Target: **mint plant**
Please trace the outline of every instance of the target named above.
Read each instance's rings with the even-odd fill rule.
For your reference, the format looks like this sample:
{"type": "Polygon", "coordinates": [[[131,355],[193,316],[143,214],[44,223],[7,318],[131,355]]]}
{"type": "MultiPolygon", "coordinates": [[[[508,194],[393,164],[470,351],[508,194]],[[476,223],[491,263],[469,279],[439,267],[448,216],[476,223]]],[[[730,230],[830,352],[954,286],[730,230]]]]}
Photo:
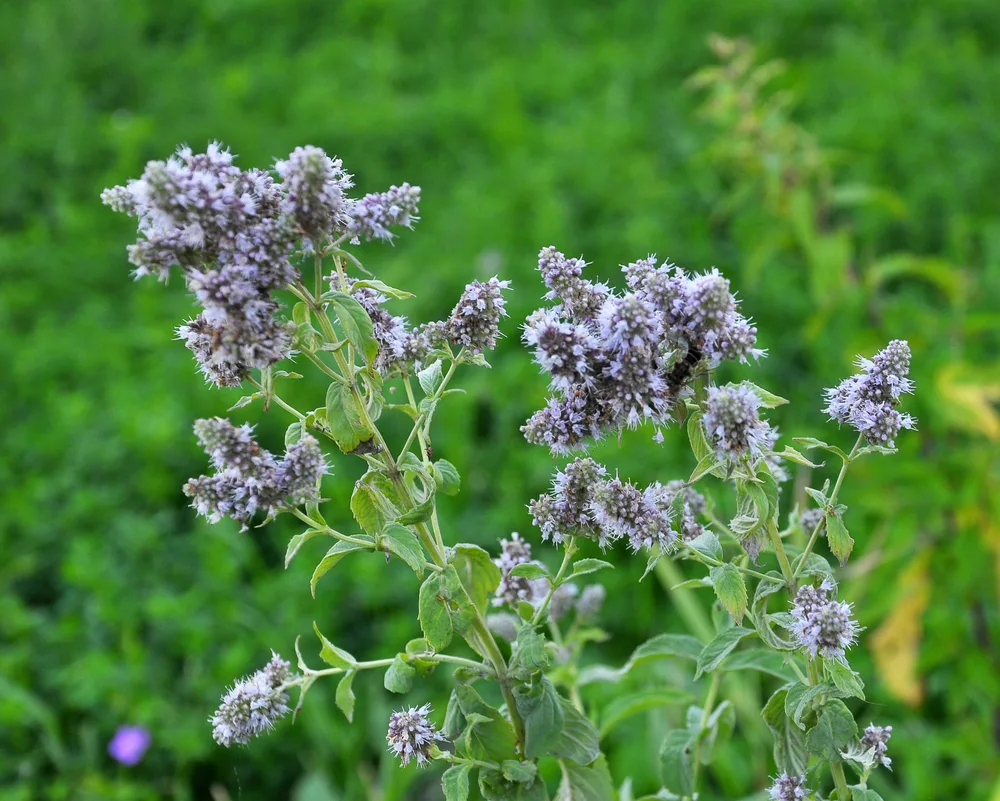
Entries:
{"type": "Polygon", "coordinates": [[[300,709],[314,682],[336,678],[336,704],[349,722],[355,711],[354,679],[361,670],[380,670],[386,691],[409,697],[388,722],[387,745],[403,766],[445,762],[441,783],[447,801],[468,799],[473,779],[485,799],[549,799],[539,763],[554,759],[561,769],[557,799],[632,799],[629,782],[616,789],[601,751],[601,738],[628,716],[684,696],[620,697],[600,708],[586,700],[589,685],[617,684],[644,663],[684,659],[706,687],[702,704],[689,706],[659,751],[663,786],[654,798],[704,798],[705,770],[737,723],[733,703],[720,697],[722,675],[734,671],[759,671],[781,682],[761,711],[774,736],[775,775],[771,799],[878,799],[866,784],[873,769],[888,766],[889,725],[859,730],[847,701],[864,698],[864,684],[847,659],[862,630],[848,601],[839,600],[835,570],[817,548],[822,535],[841,566],[854,548],[841,495],[849,466],[867,454],[892,454],[897,433],[916,424],[896,407],[911,389],[907,343],[895,340],[827,395],[826,414],[859,433],[851,451],[805,437],[778,450],[778,432],[762,414],[786,401],[751,382],[718,384],[715,370],[723,361],[749,366],[764,355],[726,280],[717,270],[695,275],[651,257],[624,266],[623,289],[585,279],[585,263],[545,247],[538,264],[550,304],[528,316],[522,335],[551,384],[550,399],[522,427],[527,440],[571,461],[555,471],[551,489],[528,504],[542,542],[562,552],[555,572],[538,559],[531,539],[499,531],[497,555],[456,539],[440,525],[435,500],[461,490],[459,469],[432,453],[433,422],[460,368],[483,367],[500,334],[509,281],[471,281],[447,319],[414,325],[386,308],[413,296],[374,277],[356,255],[362,241],[386,240],[418,221],[420,190],[407,184],[355,200],[343,164],[315,147],[298,148],[271,172],[238,169],[226,149],[214,144],[202,155],[185,148],[166,161],[150,162],[141,178],[104,192],[105,203],[138,218],[140,238],[128,251],[137,276],[180,273],[203,310],[176,330],[210,385],[252,388],[233,408],[255,405],[290,416],[280,456],[257,443],[252,427],[219,418],[196,421],[194,429],[213,470],[183,485],[195,511],[213,523],[229,517],[246,529],[287,513],[307,526],[287,544],[286,566],[311,538],[333,540],[312,574],[311,589],[345,558],[397,560],[413,572],[414,609],[423,635],[376,659],[360,659],[332,642],[314,625],[320,668],[295,639],[296,666],[278,656],[228,690],[210,722],[220,745],[246,744],[300,709]],[[685,584],[713,589],[722,614],[710,643],[682,634],[656,634],[619,669],[587,662],[586,646],[607,636],[596,624],[606,592],[591,576],[613,566],[596,555],[621,543],[653,568],[663,558],[702,564],[706,574],[685,584]],[[581,453],[598,439],[648,424],[658,442],[684,428],[696,463],[691,475],[641,487],[581,453]],[[803,450],[841,461],[837,482],[807,491],[816,506],[787,512],[780,503],[790,464],[819,468],[803,450]],[[345,458],[361,459],[367,468],[348,502],[357,530],[345,533],[331,525],[348,503],[322,497],[323,477],[345,458]],[[283,368],[293,358],[329,382],[316,408],[296,409],[281,396],[284,384],[302,376],[283,368]],[[422,680],[440,668],[452,670],[453,688],[445,711],[420,701],[422,680]],[[378,425],[385,414],[401,414],[413,422],[403,442],[388,442],[378,425]],[[809,526],[805,548],[794,547],[789,536],[809,526]],[[723,485],[710,501],[704,486],[713,478],[723,485]],[[736,514],[722,513],[732,495],[736,514]]]}

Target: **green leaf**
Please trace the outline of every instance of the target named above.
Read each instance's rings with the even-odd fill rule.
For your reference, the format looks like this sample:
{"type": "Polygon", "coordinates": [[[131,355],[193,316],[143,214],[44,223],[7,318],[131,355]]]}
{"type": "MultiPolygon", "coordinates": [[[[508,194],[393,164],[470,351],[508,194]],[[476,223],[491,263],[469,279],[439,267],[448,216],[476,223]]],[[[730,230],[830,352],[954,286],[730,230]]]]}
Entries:
{"type": "Polygon", "coordinates": [[[532,670],[546,668],[549,663],[549,657],[545,647],[545,637],[534,627],[529,624],[523,624],[519,630],[516,644],[518,657],[522,665],[532,670]]]}
{"type": "Polygon", "coordinates": [[[693,636],[677,634],[662,634],[651,639],[637,648],[622,668],[615,669],[602,665],[587,666],[581,670],[578,679],[578,685],[583,685],[596,682],[609,682],[616,683],[640,666],[650,662],[668,658],[685,658],[697,661],[703,649],[701,642],[693,636]]]}
{"type": "Polygon", "coordinates": [[[397,522],[403,525],[415,525],[424,522],[430,518],[434,510],[434,497],[433,494],[423,502],[403,514],[397,518],[397,522]]]}
{"type": "Polygon", "coordinates": [[[826,520],[827,538],[829,546],[832,552],[839,560],[841,567],[845,565],[854,545],[854,541],[849,534],[839,513],[828,514],[826,520]]]}
{"type": "Polygon", "coordinates": [[[443,651],[451,641],[453,634],[454,628],[446,598],[442,594],[442,585],[440,575],[435,573],[428,576],[421,586],[418,598],[418,617],[425,637],[429,645],[436,651],[443,651]]]}
{"type": "Polygon", "coordinates": [[[662,688],[662,689],[642,691],[618,696],[603,710],[600,720],[600,738],[604,738],[614,727],[633,716],[656,708],[690,702],[690,695],[682,691],[672,688],[662,688]]]}
{"type": "Polygon", "coordinates": [[[802,718],[813,708],[813,702],[827,694],[833,689],[831,685],[824,683],[809,685],[793,682],[789,687],[785,702],[785,712],[795,725],[804,730],[808,728],[802,718]]]}
{"type": "Polygon", "coordinates": [[[844,663],[834,660],[823,660],[827,674],[838,689],[848,697],[856,697],[865,701],[864,683],[860,675],[844,663]]]}
{"type": "Polygon", "coordinates": [[[669,732],[663,742],[659,753],[662,782],[666,788],[682,796],[691,796],[693,792],[693,739],[692,732],[687,729],[677,729],[669,732]]]}
{"type": "MultiPolygon", "coordinates": [[[[371,289],[393,299],[400,300],[406,299],[414,297],[414,294],[389,286],[380,280],[371,278],[354,281],[352,285],[352,289],[365,288],[371,289]]],[[[323,300],[329,299],[324,296],[323,300]]]]}
{"type": "Polygon", "coordinates": [[[773,649],[789,651],[796,650],[797,646],[779,636],[770,626],[771,619],[766,610],[769,597],[781,591],[785,587],[783,578],[773,571],[767,574],[769,580],[761,580],[757,586],[752,606],[751,614],[756,631],[764,643],[773,649]]]}
{"type": "Polygon", "coordinates": [[[699,553],[718,561],[722,561],[723,557],[723,550],[719,538],[715,533],[706,530],[696,538],[686,543],[690,547],[699,553]]]}
{"type": "Polygon", "coordinates": [[[565,721],[565,716],[560,697],[549,679],[543,676],[540,682],[534,686],[516,687],[514,691],[517,709],[524,723],[524,756],[528,759],[535,759],[545,754],[563,729],[565,721]]]}
{"type": "Polygon", "coordinates": [[[304,543],[317,536],[323,535],[327,532],[314,529],[309,529],[301,534],[295,535],[290,538],[286,551],[284,565],[287,570],[291,561],[300,549],[304,543]]]}
{"type": "Polygon", "coordinates": [[[695,681],[705,673],[715,670],[730,653],[734,650],[741,640],[755,633],[753,630],[737,626],[733,626],[722,631],[710,642],[703,648],[697,659],[695,681]]]}
{"type": "Polygon", "coordinates": [[[820,448],[824,449],[828,447],[826,443],[815,438],[811,437],[797,437],[792,440],[807,449],[820,448]]]}
{"type": "Polygon", "coordinates": [[[357,672],[356,670],[349,670],[343,676],[338,684],[335,696],[335,701],[337,706],[343,713],[349,722],[353,722],[353,717],[355,702],[355,695],[352,688],[353,680],[357,672]]]}
{"type": "Polygon", "coordinates": [[[873,790],[856,785],[850,787],[852,801],[884,801],[878,793],[873,790]]]}
{"type": "Polygon", "coordinates": [[[687,482],[689,484],[694,484],[703,477],[708,474],[714,474],[724,465],[724,461],[714,451],[707,454],[699,460],[692,472],[687,482]]]}
{"type": "Polygon", "coordinates": [[[362,305],[352,296],[342,292],[331,292],[326,294],[330,303],[337,315],[342,328],[347,339],[363,357],[367,364],[371,364],[378,352],[378,344],[373,335],[373,322],[362,305]]]}
{"type": "Polygon", "coordinates": [[[749,669],[768,674],[787,681],[793,681],[796,675],[787,665],[781,653],[766,649],[754,648],[732,652],[717,669],[729,672],[735,672],[749,669]]]}
{"type": "Polygon", "coordinates": [[[468,765],[454,765],[443,773],[441,783],[445,801],[468,801],[470,788],[469,783],[469,775],[472,768],[468,765]]]}
{"type": "Polygon", "coordinates": [[[484,801],[548,801],[549,797],[544,782],[540,777],[529,783],[521,783],[507,779],[500,771],[483,768],[479,768],[479,789],[484,801]]]}
{"type": "Polygon", "coordinates": [[[517,565],[509,571],[511,576],[534,580],[545,578],[552,579],[551,573],[544,566],[530,562],[517,565]]]}
{"type": "Polygon", "coordinates": [[[739,624],[742,620],[747,608],[748,596],[746,586],[742,574],[735,565],[727,563],[720,566],[715,566],[710,569],[709,574],[717,596],[730,615],[735,623],[739,624]]]}
{"type": "Polygon", "coordinates": [[[423,548],[415,534],[405,527],[397,523],[389,522],[381,533],[380,549],[398,555],[407,565],[411,567],[418,577],[422,578],[424,573],[425,557],[423,548]]]}
{"type": "Polygon", "coordinates": [[[441,729],[441,733],[450,740],[455,740],[460,734],[465,724],[464,718],[457,693],[453,690],[450,695],[445,714],[444,722],[441,729]]]}
{"type": "Polygon", "coordinates": [[[321,648],[320,657],[326,664],[336,668],[354,669],[357,663],[353,656],[345,650],[339,648],[331,643],[320,631],[314,620],[313,625],[314,631],[321,643],[321,648]]]}
{"type": "Polygon", "coordinates": [[[823,706],[816,724],[807,734],[807,746],[810,752],[829,762],[838,762],[842,759],[840,755],[852,738],[857,736],[857,725],[852,714],[840,699],[831,699],[823,706]]]}
{"type": "Polygon", "coordinates": [[[458,471],[453,464],[444,459],[440,459],[433,463],[433,475],[438,491],[446,495],[452,496],[459,493],[461,485],[461,479],[458,471]]]}
{"type": "Polygon", "coordinates": [[[326,398],[326,422],[334,439],[343,452],[348,453],[354,450],[362,442],[371,438],[374,434],[365,424],[352,394],[347,386],[335,381],[328,388],[326,398]]]}
{"type": "Polygon", "coordinates": [[[580,560],[574,564],[573,571],[566,580],[596,572],[605,569],[615,567],[611,563],[598,559],[588,558],[580,560]]]}
{"type": "Polygon", "coordinates": [[[774,736],[774,759],[779,771],[791,775],[800,776],[806,773],[809,753],[806,744],[806,735],[790,720],[785,711],[785,703],[788,693],[788,687],[783,687],[772,695],[762,712],[762,716],[774,736]]]}
{"type": "Polygon", "coordinates": [[[353,515],[360,526],[370,534],[377,534],[384,524],[383,517],[378,508],[375,498],[375,490],[365,482],[372,474],[367,473],[363,478],[356,483],[351,499],[350,506],[353,515]]]}
{"type": "Polygon", "coordinates": [[[488,553],[477,545],[462,543],[455,546],[451,561],[466,592],[480,613],[485,613],[490,605],[490,601],[501,580],[501,572],[488,553]]]}
{"type": "Polygon", "coordinates": [[[300,441],[303,433],[303,424],[299,420],[289,425],[285,433],[284,442],[286,450],[294,444],[300,441]]]}
{"type": "MultiPolygon", "coordinates": [[[[328,550],[326,554],[315,568],[310,581],[310,587],[311,593],[314,598],[318,581],[342,559],[351,552],[367,550],[367,549],[357,544],[341,540],[328,550]]],[[[371,548],[374,549],[374,543],[371,548]]]]}
{"type": "Polygon", "coordinates": [[[615,801],[616,796],[608,768],[605,760],[602,756],[591,767],[585,767],[568,762],[561,763],[562,773],[562,778],[554,801],[615,801]]]}
{"type": "Polygon", "coordinates": [[[384,675],[384,685],[385,689],[391,692],[400,694],[408,692],[412,688],[413,682],[413,678],[416,674],[416,669],[407,663],[402,654],[397,654],[392,663],[386,671],[384,675]]]}
{"type": "Polygon", "coordinates": [[[533,763],[514,760],[504,760],[501,764],[501,770],[504,777],[510,781],[521,783],[531,784],[535,779],[538,773],[537,766],[533,763]]]}
{"type": "Polygon", "coordinates": [[[467,753],[470,758],[488,759],[500,761],[516,757],[514,733],[510,725],[500,712],[487,704],[470,685],[459,685],[453,691],[457,699],[460,710],[468,722],[465,730],[456,741],[456,745],[467,753]]]}
{"type": "Polygon", "coordinates": [[[743,386],[749,388],[757,395],[760,400],[760,404],[763,408],[770,409],[790,403],[787,399],[778,396],[748,381],[744,381],[743,386]]]}
{"type": "Polygon", "coordinates": [[[442,364],[440,358],[417,373],[417,377],[420,385],[425,395],[429,397],[435,394],[443,380],[442,364]]]}
{"type": "Polygon", "coordinates": [[[706,765],[710,764],[717,744],[723,744],[728,741],[734,730],[736,721],[735,708],[730,701],[726,700],[720,703],[713,711],[707,720],[705,729],[699,735],[701,742],[701,746],[699,750],[699,760],[701,764],[706,765]]]}
{"type": "Polygon", "coordinates": [[[562,729],[548,750],[548,754],[563,759],[568,759],[581,765],[588,765],[600,756],[600,748],[598,731],[587,717],[577,709],[569,700],[559,696],[559,701],[564,717],[562,729]]]}
{"type": "Polygon", "coordinates": [[[817,464],[811,461],[793,447],[786,445],[783,451],[777,455],[781,458],[810,468],[819,468],[823,467],[824,463],[817,464]]]}

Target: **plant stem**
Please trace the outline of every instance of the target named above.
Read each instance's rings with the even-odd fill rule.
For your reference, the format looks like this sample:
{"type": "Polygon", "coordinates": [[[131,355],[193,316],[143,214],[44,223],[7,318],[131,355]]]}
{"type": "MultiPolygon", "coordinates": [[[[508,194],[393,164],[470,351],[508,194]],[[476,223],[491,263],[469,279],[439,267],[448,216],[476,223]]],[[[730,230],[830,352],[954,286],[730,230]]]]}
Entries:
{"type": "Polygon", "coordinates": [[[294,515],[314,529],[322,532],[345,542],[367,549],[374,549],[374,542],[358,538],[343,534],[328,526],[313,519],[296,507],[289,509],[294,515]]]}
{"type": "Polygon", "coordinates": [[[794,593],[795,581],[794,573],[785,552],[781,538],[774,520],[770,519],[767,523],[768,534],[775,549],[782,574],[790,588],[794,593]]]}
{"type": "MultiPolygon", "coordinates": [[[[306,420],[306,415],[300,412],[296,409],[288,404],[275,394],[272,393],[269,399],[275,402],[281,408],[298,418],[300,422],[306,420]]],[[[247,380],[257,389],[266,395],[266,391],[262,384],[261,384],[251,377],[248,376],[247,380]]]]}
{"type": "Polygon", "coordinates": [[[700,722],[698,739],[695,744],[692,762],[692,798],[698,798],[698,784],[700,769],[700,753],[703,740],[702,734],[707,726],[718,692],[722,676],[722,671],[715,671],[705,701],[700,722]]]}
{"type": "MultiPolygon", "coordinates": [[[[860,434],[851,451],[843,460],[843,464],[827,504],[831,507],[835,505],[837,497],[843,483],[848,468],[855,457],[864,440],[864,435],[860,434]]],[[[797,566],[793,575],[793,579],[797,580],[798,576],[801,571],[817,540],[820,532],[825,522],[825,517],[816,524],[805,548],[797,561],[797,566]]]]}
{"type": "Polygon", "coordinates": [[[572,561],[573,556],[577,550],[574,537],[568,537],[565,544],[563,560],[555,577],[550,583],[549,591],[541,604],[536,611],[531,622],[532,627],[538,624],[547,611],[551,600],[565,573],[572,561]]]}
{"type": "MultiPolygon", "coordinates": [[[[694,548],[686,541],[680,539],[680,544],[688,550],[694,560],[710,566],[722,566],[724,562],[701,552],[694,548]]],[[[738,564],[732,565],[742,572],[762,580],[772,581],[775,578],[738,564]]]]}
{"type": "Polygon", "coordinates": [[[851,792],[848,787],[842,763],[838,762],[830,762],[830,768],[837,794],[838,801],[848,801],[851,797],[851,792]]]}

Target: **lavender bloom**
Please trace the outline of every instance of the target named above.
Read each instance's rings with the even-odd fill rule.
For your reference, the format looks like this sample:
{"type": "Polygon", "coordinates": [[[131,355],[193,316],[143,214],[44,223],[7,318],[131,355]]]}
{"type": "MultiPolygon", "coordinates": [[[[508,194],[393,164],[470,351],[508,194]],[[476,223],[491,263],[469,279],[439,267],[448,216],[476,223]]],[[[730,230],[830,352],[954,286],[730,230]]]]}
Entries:
{"type": "Polygon", "coordinates": [[[807,585],[800,588],[794,600],[791,611],[794,622],[791,628],[792,633],[799,645],[807,651],[814,660],[818,655],[824,658],[842,660],[846,651],[855,641],[860,629],[853,618],[850,604],[833,600],[827,596],[837,588],[830,579],[825,579],[819,588],[807,585]]]}
{"type": "Polygon", "coordinates": [[[606,537],[598,528],[591,508],[595,493],[603,482],[605,468],[587,457],[571,462],[563,471],[557,472],[553,482],[553,492],[536,498],[529,506],[535,525],[540,528],[543,540],[559,544],[568,536],[584,536],[604,542],[606,537]]]}
{"type": "Polygon", "coordinates": [[[799,518],[802,528],[807,532],[811,532],[819,525],[825,525],[825,513],[823,509],[813,507],[802,511],[799,518]]]}
{"type": "Polygon", "coordinates": [[[358,241],[362,238],[367,240],[376,239],[391,241],[395,235],[389,230],[390,226],[402,226],[410,228],[419,221],[418,212],[421,192],[421,188],[405,183],[400,186],[393,186],[386,192],[369,194],[356,203],[351,210],[348,229],[358,241]]]}
{"type": "Polygon", "coordinates": [[[131,766],[139,763],[151,743],[151,735],[145,728],[137,726],[120,726],[108,746],[108,753],[117,761],[125,765],[131,766]]]}
{"type": "Polygon", "coordinates": [[[289,712],[288,695],[282,687],[292,676],[288,663],[273,652],[271,661],[261,670],[239,681],[223,696],[221,705],[210,720],[213,727],[213,737],[218,744],[228,747],[235,743],[246,744],[253,738],[273,728],[274,723],[289,712]]]}
{"type": "Polygon", "coordinates": [[[791,776],[783,773],[775,779],[775,782],[768,791],[771,801],[796,801],[807,798],[810,792],[806,786],[804,776],[798,777],[791,776]]]}
{"type": "Polygon", "coordinates": [[[412,333],[407,330],[405,318],[390,315],[382,306],[387,298],[371,289],[365,287],[352,289],[351,294],[362,306],[371,318],[373,325],[373,335],[379,347],[373,367],[383,375],[388,375],[403,368],[405,362],[414,360],[407,359],[412,333]]]}
{"type": "Polygon", "coordinates": [[[199,444],[209,457],[213,466],[219,470],[234,468],[244,473],[260,472],[275,467],[275,461],[272,455],[261,447],[252,437],[253,427],[248,424],[236,427],[227,419],[218,417],[207,419],[199,419],[195,421],[193,429],[199,444]]]}
{"type": "Polygon", "coordinates": [[[734,462],[745,454],[758,455],[768,446],[769,438],[768,424],[759,418],[760,399],[752,389],[743,385],[728,385],[723,387],[710,387],[703,419],[704,428],[710,442],[715,448],[720,457],[734,462]]]}
{"type": "Polygon", "coordinates": [[[692,541],[706,531],[704,526],[698,522],[698,516],[704,514],[706,507],[705,498],[696,490],[680,480],[669,481],[666,485],[654,484],[647,491],[654,491],[660,498],[660,503],[679,510],[679,515],[675,521],[675,528],[685,541],[692,541]]]}
{"type": "Polygon", "coordinates": [[[606,598],[607,594],[605,587],[599,584],[593,584],[587,586],[581,594],[575,605],[576,612],[580,619],[586,619],[595,617],[600,611],[606,598]]]}
{"type": "Polygon", "coordinates": [[[891,769],[891,759],[886,756],[887,750],[887,744],[892,732],[892,726],[881,727],[870,724],[865,730],[860,742],[862,749],[866,751],[872,750],[875,763],[891,769]]]}
{"type": "Polygon", "coordinates": [[[445,739],[435,728],[428,718],[432,708],[428,703],[418,708],[414,707],[392,713],[386,738],[391,752],[400,758],[401,764],[405,767],[413,758],[421,768],[430,758],[431,751],[435,741],[445,739]]]}
{"type": "Polygon", "coordinates": [[[908,344],[902,340],[894,340],[870,360],[859,356],[857,363],[862,372],[847,378],[836,387],[824,390],[828,405],[822,410],[839,423],[851,425],[872,445],[894,447],[895,437],[901,429],[915,429],[916,421],[911,415],[899,413],[896,409],[902,395],[913,391],[913,381],[909,379],[910,351],[908,344]]]}
{"type": "Polygon", "coordinates": [[[278,160],[274,166],[281,179],[284,192],[283,211],[293,219],[308,239],[318,241],[348,227],[353,204],[345,194],[353,184],[350,175],[345,172],[341,160],[329,157],[322,149],[312,146],[296,147],[286,160],[278,160]]]}
{"type": "Polygon", "coordinates": [[[599,488],[595,493],[591,507],[594,517],[602,532],[601,545],[626,536],[633,551],[658,545],[663,548],[668,547],[677,536],[670,527],[672,511],[669,503],[665,503],[662,494],[652,487],[643,492],[629,482],[624,482],[616,477],[599,488]]]}
{"type": "Polygon", "coordinates": [[[521,428],[526,440],[533,444],[546,445],[554,455],[565,455],[582,446],[588,438],[598,439],[609,418],[609,412],[588,389],[577,387],[565,399],[549,398],[545,407],[534,414],[521,428]]]}
{"type": "Polygon", "coordinates": [[[593,363],[598,344],[586,327],[560,321],[553,311],[539,309],[527,319],[523,337],[526,343],[535,348],[535,359],[546,373],[550,374],[553,386],[567,389],[574,384],[589,385],[593,380],[593,363]]]}
{"type": "Polygon", "coordinates": [[[510,571],[518,565],[527,563],[531,561],[531,547],[529,543],[520,538],[518,533],[514,531],[510,540],[501,539],[501,555],[493,561],[501,571],[501,580],[495,592],[493,606],[501,606],[505,604],[515,607],[522,600],[529,600],[531,596],[531,587],[528,579],[510,575],[510,571]]]}
{"type": "Polygon", "coordinates": [[[310,435],[304,433],[300,440],[289,447],[279,466],[275,477],[279,493],[287,504],[295,506],[319,501],[319,483],[328,470],[326,462],[317,440],[310,435]]]}
{"type": "Polygon", "coordinates": [[[785,466],[784,460],[775,453],[774,451],[779,435],[779,429],[768,427],[765,436],[764,460],[772,476],[779,485],[790,480],[790,475],[785,466]]]}
{"type": "Polygon", "coordinates": [[[476,353],[495,348],[499,333],[499,322],[501,317],[506,316],[506,302],[501,293],[509,288],[511,282],[495,277],[486,282],[473,281],[465,289],[448,322],[448,338],[453,343],[476,353]]]}

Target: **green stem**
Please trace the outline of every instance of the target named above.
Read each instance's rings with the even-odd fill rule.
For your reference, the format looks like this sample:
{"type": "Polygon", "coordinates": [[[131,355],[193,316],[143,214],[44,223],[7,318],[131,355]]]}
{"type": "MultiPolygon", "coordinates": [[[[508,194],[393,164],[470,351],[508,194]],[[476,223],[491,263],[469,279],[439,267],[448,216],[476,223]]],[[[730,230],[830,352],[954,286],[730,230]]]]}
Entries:
{"type": "Polygon", "coordinates": [[[837,794],[838,801],[848,801],[851,797],[851,793],[848,787],[847,782],[842,763],[838,762],[830,762],[830,768],[837,794]]]}
{"type": "MultiPolygon", "coordinates": [[[[306,419],[306,415],[300,412],[296,409],[288,404],[275,394],[272,393],[269,399],[275,402],[278,406],[296,417],[301,422],[306,419]]],[[[261,384],[251,377],[248,377],[248,380],[253,386],[266,395],[266,391],[262,384],[261,384]]]]}
{"type": "MultiPolygon", "coordinates": [[[[709,566],[722,566],[726,562],[716,559],[701,552],[691,546],[687,541],[681,540],[680,543],[691,555],[694,560],[709,566]]],[[[739,564],[732,563],[739,571],[762,580],[772,581],[774,577],[759,572],[739,564]]]]}
{"type": "Polygon", "coordinates": [[[547,611],[552,598],[569,566],[577,549],[574,537],[568,537],[565,544],[563,560],[555,577],[550,583],[549,591],[541,604],[537,609],[531,621],[532,626],[538,625],[541,620],[547,611]]]}
{"type": "MultiPolygon", "coordinates": [[[[842,466],[828,502],[829,507],[834,507],[849,466],[855,457],[864,440],[863,433],[858,438],[849,454],[843,460],[842,466]]],[[[820,531],[825,523],[825,519],[821,519],[814,528],[807,544],[797,561],[797,566],[792,578],[796,581],[802,569],[818,538],[820,531]]]]}
{"type": "Polygon", "coordinates": [[[698,784],[700,769],[700,753],[703,740],[702,734],[706,728],[718,693],[722,675],[722,671],[715,671],[705,701],[700,722],[698,739],[695,744],[692,762],[692,798],[698,798],[698,784]]]}
{"type": "Polygon", "coordinates": [[[769,536],[776,553],[783,577],[790,588],[794,591],[795,579],[794,574],[784,549],[780,535],[773,519],[767,521],[767,528],[769,536]]]}
{"type": "Polygon", "coordinates": [[[374,548],[374,543],[370,541],[343,534],[318,521],[313,519],[304,513],[297,507],[290,508],[291,513],[314,529],[322,532],[339,540],[368,549],[374,548]]]}

